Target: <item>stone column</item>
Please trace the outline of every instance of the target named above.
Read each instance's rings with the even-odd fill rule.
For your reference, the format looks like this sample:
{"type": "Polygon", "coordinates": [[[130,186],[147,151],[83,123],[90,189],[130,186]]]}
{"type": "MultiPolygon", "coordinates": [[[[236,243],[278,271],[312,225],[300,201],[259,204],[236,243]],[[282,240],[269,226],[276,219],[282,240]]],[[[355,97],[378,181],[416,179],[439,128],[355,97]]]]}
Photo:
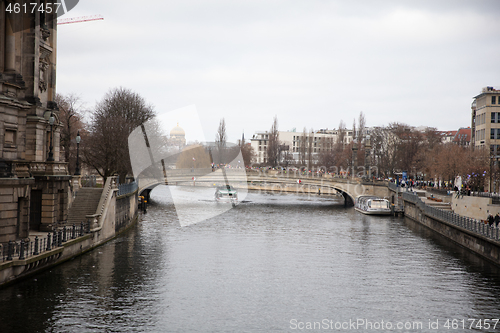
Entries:
{"type": "Polygon", "coordinates": [[[6,19],[5,26],[6,31],[5,42],[5,72],[11,72],[15,71],[15,35],[13,27],[14,21],[13,13],[6,12],[5,15],[6,19]]]}
{"type": "Polygon", "coordinates": [[[52,183],[45,183],[44,190],[42,194],[42,209],[41,220],[40,231],[52,231],[56,221],[56,205],[57,193],[52,183]]]}

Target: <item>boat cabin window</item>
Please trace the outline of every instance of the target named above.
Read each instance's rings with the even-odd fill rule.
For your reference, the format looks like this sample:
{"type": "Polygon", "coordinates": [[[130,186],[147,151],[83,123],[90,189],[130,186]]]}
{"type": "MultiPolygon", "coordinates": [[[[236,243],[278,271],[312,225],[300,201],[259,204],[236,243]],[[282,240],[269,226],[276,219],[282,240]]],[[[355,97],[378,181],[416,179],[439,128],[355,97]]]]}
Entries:
{"type": "Polygon", "coordinates": [[[371,208],[389,208],[388,206],[388,202],[383,200],[372,200],[369,204],[368,206],[371,208]]]}

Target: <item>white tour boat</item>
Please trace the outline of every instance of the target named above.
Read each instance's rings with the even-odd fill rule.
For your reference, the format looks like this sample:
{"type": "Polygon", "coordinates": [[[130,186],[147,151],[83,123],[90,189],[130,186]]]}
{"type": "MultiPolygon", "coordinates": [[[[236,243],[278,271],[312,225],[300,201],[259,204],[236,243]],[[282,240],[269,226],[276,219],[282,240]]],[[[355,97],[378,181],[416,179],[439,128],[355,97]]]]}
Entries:
{"type": "Polygon", "coordinates": [[[216,201],[219,202],[236,203],[238,200],[238,195],[236,189],[230,186],[219,186],[217,188],[214,196],[216,201]]]}
{"type": "Polygon", "coordinates": [[[373,215],[391,215],[391,210],[389,201],[375,196],[358,196],[355,201],[355,210],[364,214],[373,215]]]}

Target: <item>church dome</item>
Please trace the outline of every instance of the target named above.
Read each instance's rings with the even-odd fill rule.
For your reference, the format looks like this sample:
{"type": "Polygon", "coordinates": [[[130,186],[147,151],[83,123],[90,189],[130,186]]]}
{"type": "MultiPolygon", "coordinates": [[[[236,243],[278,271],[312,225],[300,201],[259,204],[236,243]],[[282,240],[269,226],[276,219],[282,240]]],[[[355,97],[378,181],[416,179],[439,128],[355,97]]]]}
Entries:
{"type": "Polygon", "coordinates": [[[179,128],[179,124],[177,124],[177,126],[173,128],[170,132],[170,137],[180,137],[180,136],[184,137],[185,136],[185,132],[180,126],[179,128]]]}

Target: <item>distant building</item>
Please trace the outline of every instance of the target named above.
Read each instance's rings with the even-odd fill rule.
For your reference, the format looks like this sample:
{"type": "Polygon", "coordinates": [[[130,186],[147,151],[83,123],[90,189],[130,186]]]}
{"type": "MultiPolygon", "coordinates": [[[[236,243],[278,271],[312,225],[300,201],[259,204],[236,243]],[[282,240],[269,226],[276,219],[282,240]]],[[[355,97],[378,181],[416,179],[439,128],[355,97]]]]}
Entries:
{"type": "Polygon", "coordinates": [[[458,131],[454,130],[455,131],[437,131],[437,132],[441,137],[441,142],[444,143],[449,143],[453,141],[458,131]]]}
{"type": "Polygon", "coordinates": [[[484,87],[481,93],[474,97],[474,100],[471,106],[472,111],[471,116],[471,146],[474,148],[484,147],[490,149],[491,154],[495,156],[500,155],[500,90],[495,89],[492,87],[484,87]]]}
{"type": "Polygon", "coordinates": [[[458,130],[453,138],[452,142],[461,146],[468,147],[470,147],[471,137],[471,132],[472,132],[470,127],[466,127],[468,128],[461,128],[458,130]]]}
{"type": "MultiPolygon", "coordinates": [[[[301,159],[301,154],[309,154],[310,149],[313,162],[317,162],[320,154],[328,150],[332,150],[337,142],[338,136],[338,130],[321,129],[321,130],[311,132],[281,131],[279,133],[279,139],[282,149],[281,161],[285,159],[290,163],[299,163],[301,159]]],[[[268,131],[257,131],[250,140],[255,154],[255,160],[257,164],[267,163],[267,152],[269,137],[268,131]]],[[[345,129],[344,145],[348,145],[353,139],[353,130],[345,129]]]]}
{"type": "Polygon", "coordinates": [[[182,148],[186,145],[185,132],[179,125],[177,122],[177,126],[173,128],[170,132],[169,145],[177,147],[182,148]]]}

